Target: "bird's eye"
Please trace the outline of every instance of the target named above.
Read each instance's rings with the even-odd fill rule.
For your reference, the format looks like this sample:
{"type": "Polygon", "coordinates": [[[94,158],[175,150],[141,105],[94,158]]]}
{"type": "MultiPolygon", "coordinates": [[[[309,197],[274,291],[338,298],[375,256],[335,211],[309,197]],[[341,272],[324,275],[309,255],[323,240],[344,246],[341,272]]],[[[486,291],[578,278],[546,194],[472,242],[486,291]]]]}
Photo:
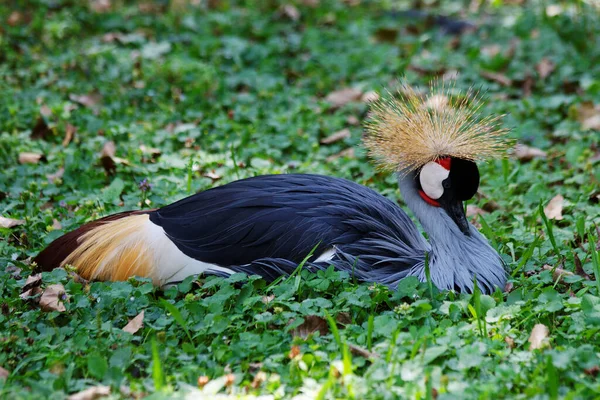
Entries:
{"type": "Polygon", "coordinates": [[[448,178],[450,171],[449,171],[439,164],[435,162],[429,162],[423,166],[419,175],[419,178],[423,192],[430,198],[434,200],[438,199],[443,195],[446,181],[450,184],[450,180],[448,178]]]}
{"type": "Polygon", "coordinates": [[[447,189],[451,187],[451,180],[449,179],[445,179],[442,183],[444,189],[447,189]]]}

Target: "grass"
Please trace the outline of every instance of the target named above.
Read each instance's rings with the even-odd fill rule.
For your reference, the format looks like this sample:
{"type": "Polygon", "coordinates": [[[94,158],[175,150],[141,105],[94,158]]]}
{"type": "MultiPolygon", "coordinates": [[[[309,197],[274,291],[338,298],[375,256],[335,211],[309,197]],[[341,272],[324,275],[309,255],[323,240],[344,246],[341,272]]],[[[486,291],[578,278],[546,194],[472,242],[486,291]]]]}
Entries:
{"type": "Polygon", "coordinates": [[[493,2],[468,11],[460,2],[434,2],[432,12],[470,20],[479,28],[461,35],[447,35],[439,24],[395,12],[396,2],[274,2],[165,2],[112,1],[112,8],[101,13],[86,2],[41,0],[0,4],[0,57],[0,214],[24,223],[0,230],[0,365],[9,375],[0,379],[0,398],[60,398],[96,385],[109,385],[115,398],[139,397],[170,398],[202,383],[204,392],[248,396],[378,399],[397,398],[594,398],[600,396],[600,312],[598,236],[600,182],[598,125],[585,118],[600,114],[591,105],[600,103],[600,20],[597,10],[583,2],[532,2],[525,8],[493,2]],[[311,275],[300,269],[295,278],[269,285],[257,277],[199,278],[160,291],[143,279],[112,283],[79,283],[63,270],[43,274],[43,286],[63,284],[65,312],[41,310],[36,303],[18,297],[31,269],[28,260],[55,238],[89,220],[124,210],[162,206],[198,191],[244,177],[268,173],[307,172],[341,176],[369,186],[392,199],[399,199],[394,177],[376,172],[359,146],[367,105],[359,100],[335,108],[324,98],[330,93],[350,86],[364,93],[390,87],[399,76],[420,85],[432,77],[458,73],[457,88],[483,87],[490,100],[485,112],[504,113],[517,141],[548,152],[546,157],[525,162],[522,156],[480,165],[483,178],[479,195],[470,203],[484,210],[482,218],[473,217],[507,262],[512,274],[510,293],[458,295],[406,278],[395,291],[376,285],[356,284],[351,276],[330,270],[311,275]],[[550,332],[541,348],[530,350],[529,337],[535,324],[544,324],[550,332]],[[564,198],[563,219],[552,219],[543,212],[549,201],[560,193],[564,198]],[[322,323],[305,339],[292,334],[314,318],[322,323]],[[132,334],[121,329],[143,310],[144,327],[132,334]],[[351,136],[324,146],[320,140],[347,127],[351,136]],[[36,163],[18,163],[19,155],[29,152],[44,156],[36,163]],[[66,132],[76,130],[73,139],[65,140],[66,132]],[[114,155],[105,143],[115,143],[114,155]],[[555,280],[556,272],[570,272],[555,280]]]}

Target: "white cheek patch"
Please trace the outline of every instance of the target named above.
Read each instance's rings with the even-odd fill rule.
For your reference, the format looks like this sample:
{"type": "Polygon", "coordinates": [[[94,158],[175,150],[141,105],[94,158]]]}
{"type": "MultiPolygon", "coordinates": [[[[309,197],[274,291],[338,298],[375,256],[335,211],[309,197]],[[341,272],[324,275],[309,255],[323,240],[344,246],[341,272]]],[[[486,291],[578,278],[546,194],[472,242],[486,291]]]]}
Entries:
{"type": "Polygon", "coordinates": [[[436,162],[429,162],[422,167],[419,177],[422,189],[428,197],[435,200],[439,199],[443,194],[444,190],[442,183],[444,180],[448,178],[450,171],[446,169],[436,162]]]}

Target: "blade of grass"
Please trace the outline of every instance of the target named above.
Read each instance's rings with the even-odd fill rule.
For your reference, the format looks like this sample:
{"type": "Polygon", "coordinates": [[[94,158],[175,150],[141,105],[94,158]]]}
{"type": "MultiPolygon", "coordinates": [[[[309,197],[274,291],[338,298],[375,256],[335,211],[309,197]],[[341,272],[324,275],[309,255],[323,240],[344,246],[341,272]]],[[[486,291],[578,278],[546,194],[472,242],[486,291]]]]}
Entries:
{"type": "Polygon", "coordinates": [[[543,205],[541,202],[539,205],[539,213],[544,223],[550,241],[557,256],[560,257],[561,255],[560,251],[557,245],[553,232],[553,227],[551,222],[547,217],[545,214],[544,210],[543,205]]]}
{"type": "Polygon", "coordinates": [[[151,344],[152,350],[152,375],[155,388],[158,391],[162,391],[165,386],[164,375],[160,358],[159,350],[158,349],[158,345],[155,338],[152,338],[151,344]]]}
{"type": "Polygon", "coordinates": [[[597,288],[597,294],[600,295],[600,256],[595,248],[596,240],[591,233],[588,233],[588,245],[591,253],[591,257],[594,274],[597,288]]]}
{"type": "Polygon", "coordinates": [[[161,305],[172,315],[175,320],[182,328],[186,334],[191,344],[195,347],[191,335],[189,331],[185,320],[178,309],[173,305],[164,299],[161,299],[161,305]]]}

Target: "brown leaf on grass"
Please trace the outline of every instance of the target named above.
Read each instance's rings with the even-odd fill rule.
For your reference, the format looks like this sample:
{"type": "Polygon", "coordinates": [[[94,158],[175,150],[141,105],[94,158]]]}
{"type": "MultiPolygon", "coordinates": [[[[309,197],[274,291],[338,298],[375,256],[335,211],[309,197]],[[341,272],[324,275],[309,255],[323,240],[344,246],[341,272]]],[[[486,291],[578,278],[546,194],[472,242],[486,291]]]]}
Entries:
{"type": "Polygon", "coordinates": [[[274,295],[264,295],[266,296],[262,296],[261,301],[263,304],[267,305],[273,301],[275,297],[274,295]]]}
{"type": "Polygon", "coordinates": [[[282,14],[294,22],[299,20],[301,16],[300,12],[294,5],[290,4],[287,4],[282,6],[281,11],[282,14]]]}
{"type": "Polygon", "coordinates": [[[51,110],[47,105],[43,104],[40,108],[40,112],[42,116],[47,117],[51,116],[52,115],[52,111],[51,110]]]}
{"type": "Polygon", "coordinates": [[[122,330],[129,333],[134,334],[138,331],[143,327],[144,311],[143,309],[139,314],[128,322],[125,327],[122,328],[122,330]]]}
{"type": "Polygon", "coordinates": [[[582,124],[582,129],[587,130],[600,130],[600,105],[595,105],[591,102],[584,102],[579,105],[577,112],[577,120],[582,124]]]}
{"type": "Polygon", "coordinates": [[[55,183],[61,179],[63,177],[65,170],[63,167],[60,167],[55,173],[46,175],[47,178],[50,183],[55,183]]]}
{"type": "Polygon", "coordinates": [[[585,369],[584,368],[584,373],[587,375],[595,377],[599,375],[600,371],[600,366],[596,365],[593,366],[585,369]]]}
{"type": "Polygon", "coordinates": [[[556,281],[562,281],[563,276],[570,276],[574,275],[573,272],[564,269],[560,267],[554,267],[550,265],[546,264],[541,268],[544,270],[550,271],[552,272],[553,280],[556,281]]]}
{"type": "Polygon", "coordinates": [[[21,152],[23,153],[19,153],[18,160],[20,164],[37,164],[41,161],[46,161],[46,157],[42,154],[30,152],[21,152]]]}
{"type": "Polygon", "coordinates": [[[62,229],[62,225],[57,219],[53,219],[52,229],[54,230],[58,230],[62,229]]]}
{"type": "Polygon", "coordinates": [[[304,317],[304,322],[291,331],[293,337],[300,337],[306,339],[310,335],[316,332],[319,332],[321,336],[326,335],[329,331],[329,326],[326,320],[321,317],[313,315],[309,315],[304,317]]]}
{"type": "Polygon", "coordinates": [[[489,213],[483,209],[471,204],[470,203],[467,207],[466,216],[469,217],[473,217],[481,215],[485,215],[489,213]]]}
{"type": "Polygon", "coordinates": [[[145,145],[141,144],[139,148],[141,151],[143,155],[143,162],[156,162],[156,161],[162,154],[161,150],[157,148],[149,147],[145,145]]]}
{"type": "Polygon", "coordinates": [[[525,77],[522,84],[523,97],[527,97],[531,96],[533,89],[534,84],[534,80],[530,73],[526,73],[525,77]]]}
{"type": "Polygon", "coordinates": [[[525,162],[533,160],[535,158],[547,158],[547,153],[540,149],[522,144],[518,144],[514,147],[513,154],[517,160],[525,162]]]}
{"type": "Polygon", "coordinates": [[[330,93],[326,96],[325,100],[330,103],[334,109],[339,108],[351,102],[360,100],[363,93],[359,90],[355,88],[345,88],[330,93]]]}
{"type": "Polygon", "coordinates": [[[7,24],[12,27],[22,24],[20,23],[24,20],[23,15],[21,12],[14,10],[16,11],[12,11],[7,19],[7,24]]]}
{"type": "Polygon", "coordinates": [[[374,102],[378,100],[380,96],[379,95],[376,91],[371,91],[364,93],[361,97],[361,101],[364,103],[370,103],[374,102]]]}
{"type": "Polygon", "coordinates": [[[572,252],[574,259],[575,266],[575,270],[576,274],[587,280],[591,280],[591,276],[587,274],[583,268],[582,263],[578,255],[574,252],[573,253],[572,252]]]}
{"type": "Polygon", "coordinates": [[[69,99],[86,107],[92,109],[96,109],[100,102],[102,98],[99,94],[95,93],[88,94],[80,95],[70,94],[69,99]]]}
{"type": "Polygon", "coordinates": [[[505,75],[504,74],[488,71],[481,71],[480,74],[482,77],[486,79],[499,84],[506,87],[511,87],[513,83],[513,81],[505,75]]]}
{"type": "Polygon", "coordinates": [[[528,340],[530,344],[530,350],[541,349],[549,346],[548,338],[549,334],[549,328],[543,324],[536,324],[533,329],[528,340]]]}
{"type": "Polygon", "coordinates": [[[67,311],[63,303],[66,298],[65,290],[63,284],[54,284],[46,287],[42,294],[39,304],[43,311],[57,311],[62,312],[67,311]]]}
{"type": "Polygon", "coordinates": [[[355,157],[355,153],[354,148],[347,148],[338,153],[332,155],[328,157],[327,157],[326,161],[328,162],[332,162],[340,158],[353,158],[355,157]]]}
{"type": "Polygon", "coordinates": [[[23,220],[9,218],[0,216],[0,227],[3,228],[13,228],[13,227],[25,224],[25,221],[23,220]]]}
{"type": "Polygon", "coordinates": [[[10,372],[6,369],[2,367],[0,367],[0,380],[7,380],[5,379],[9,376],[10,372]]]}
{"type": "Polygon", "coordinates": [[[380,358],[379,354],[369,351],[369,350],[354,344],[350,343],[347,343],[348,347],[352,354],[363,357],[363,358],[368,359],[375,359],[380,358]]]}
{"type": "Polygon", "coordinates": [[[252,388],[257,389],[262,385],[262,383],[266,381],[267,379],[267,374],[263,371],[259,371],[254,377],[254,378],[251,384],[252,388]]]}
{"type": "Polygon", "coordinates": [[[537,72],[541,79],[545,79],[546,78],[553,72],[555,68],[555,64],[549,59],[547,58],[543,58],[536,66],[535,68],[537,72]]]}
{"type": "Polygon", "coordinates": [[[559,194],[552,198],[546,207],[544,208],[544,212],[547,218],[557,220],[563,220],[562,212],[564,200],[563,196],[559,194]]]}
{"type": "Polygon", "coordinates": [[[94,386],[69,396],[67,400],[94,400],[110,396],[111,392],[110,386],[98,385],[100,386],[94,386]]]}
{"type": "Polygon", "coordinates": [[[207,172],[206,172],[202,175],[209,178],[215,181],[219,180],[223,177],[214,170],[212,170],[207,172]]]}
{"type": "Polygon", "coordinates": [[[111,0],[89,0],[89,6],[92,11],[98,13],[105,13],[110,11],[112,7],[112,5],[111,0]]]}
{"type": "Polygon", "coordinates": [[[508,348],[514,349],[515,347],[515,343],[513,339],[511,337],[507,336],[504,339],[504,340],[507,344],[510,347],[508,348]]]}
{"type": "Polygon", "coordinates": [[[332,144],[334,143],[342,140],[351,137],[351,133],[349,129],[345,128],[332,134],[322,139],[321,139],[320,143],[323,144],[332,144]]]}
{"type": "Polygon", "coordinates": [[[77,128],[71,124],[67,124],[66,128],[65,129],[65,135],[62,142],[62,146],[65,147],[72,141],[77,130],[77,128]]]}
{"type": "Polygon", "coordinates": [[[293,359],[297,357],[301,354],[300,347],[297,345],[293,345],[291,348],[289,353],[288,356],[291,359],[293,359]]]}
{"type": "Polygon", "coordinates": [[[41,115],[36,121],[35,125],[32,129],[30,136],[33,139],[46,139],[52,135],[52,131],[47,124],[44,118],[41,115]]]}
{"type": "Polygon", "coordinates": [[[351,115],[347,117],[346,122],[350,125],[354,126],[358,126],[360,123],[359,119],[355,116],[353,115],[351,115]]]}
{"type": "Polygon", "coordinates": [[[112,141],[108,141],[104,143],[101,153],[101,161],[102,165],[107,173],[107,174],[112,175],[116,172],[116,163],[114,159],[116,151],[116,144],[112,141]]]}
{"type": "Polygon", "coordinates": [[[497,44],[490,44],[492,45],[483,46],[481,49],[481,53],[486,56],[492,58],[499,54],[502,50],[501,46],[497,44]]]}
{"type": "Polygon", "coordinates": [[[198,387],[202,388],[203,387],[210,381],[210,378],[207,376],[199,376],[197,380],[197,383],[198,387]]]}

